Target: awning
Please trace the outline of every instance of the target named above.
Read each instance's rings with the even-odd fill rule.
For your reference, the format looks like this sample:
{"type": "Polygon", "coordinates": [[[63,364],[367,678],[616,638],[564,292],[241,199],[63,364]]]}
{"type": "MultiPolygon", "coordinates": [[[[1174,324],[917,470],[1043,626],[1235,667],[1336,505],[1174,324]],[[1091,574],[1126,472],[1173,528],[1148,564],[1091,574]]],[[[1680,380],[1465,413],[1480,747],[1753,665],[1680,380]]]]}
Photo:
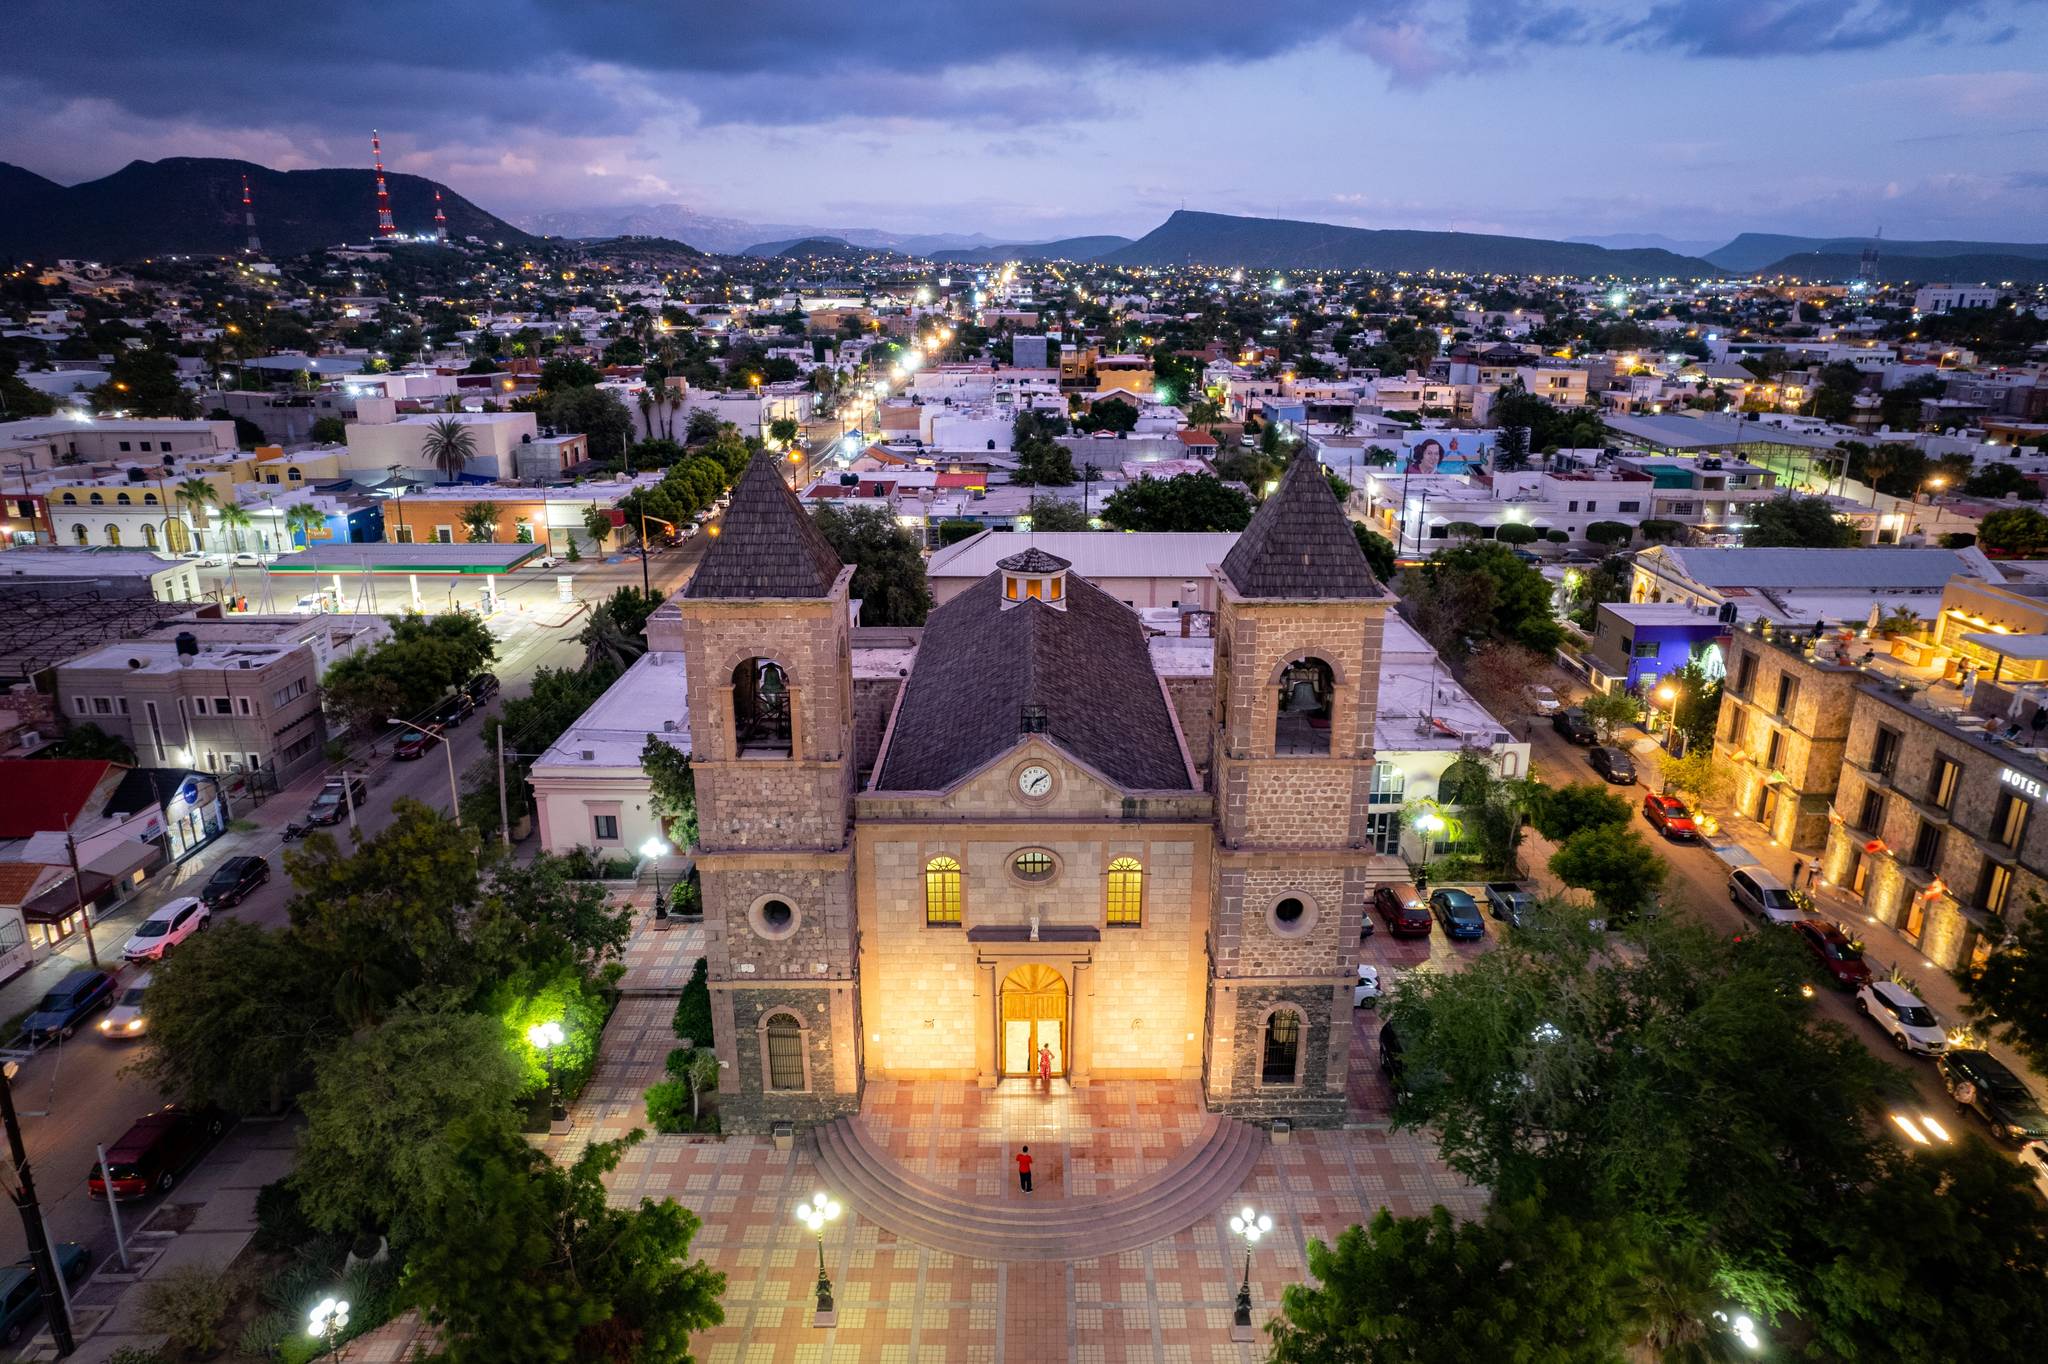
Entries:
{"type": "MultiPolygon", "coordinates": [[[[163,851],[157,844],[125,838],[82,866],[78,880],[85,904],[92,905],[99,896],[137,871],[150,869],[162,861],[163,851]]],[[[80,894],[69,876],[22,906],[23,918],[30,923],[55,924],[77,912],[80,894]]]]}

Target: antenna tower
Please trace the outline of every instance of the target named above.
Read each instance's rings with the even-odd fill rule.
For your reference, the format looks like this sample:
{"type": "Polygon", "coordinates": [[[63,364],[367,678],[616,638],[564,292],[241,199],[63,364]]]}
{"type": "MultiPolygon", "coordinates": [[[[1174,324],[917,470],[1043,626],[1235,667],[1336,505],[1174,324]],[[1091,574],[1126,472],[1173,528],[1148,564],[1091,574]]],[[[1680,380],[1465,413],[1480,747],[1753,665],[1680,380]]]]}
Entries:
{"type": "Polygon", "coordinates": [[[435,210],[433,219],[435,226],[436,239],[445,243],[447,239],[446,217],[442,207],[442,196],[440,191],[437,187],[434,194],[435,210]]]}
{"type": "Polygon", "coordinates": [[[378,217],[377,232],[380,237],[395,236],[396,230],[392,214],[381,155],[381,143],[377,130],[373,129],[372,142],[375,171],[376,197],[378,217]]]}
{"type": "Polygon", "coordinates": [[[261,252],[260,241],[257,230],[250,187],[246,173],[242,177],[242,198],[247,236],[246,247],[251,254],[261,252]]]}

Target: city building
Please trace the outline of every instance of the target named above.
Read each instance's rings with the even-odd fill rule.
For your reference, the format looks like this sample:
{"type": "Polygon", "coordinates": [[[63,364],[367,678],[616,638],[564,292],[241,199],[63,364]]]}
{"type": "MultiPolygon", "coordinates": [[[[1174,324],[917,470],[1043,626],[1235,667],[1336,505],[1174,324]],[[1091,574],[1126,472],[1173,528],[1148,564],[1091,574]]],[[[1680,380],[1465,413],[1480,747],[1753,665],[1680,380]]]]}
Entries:
{"type": "Polygon", "coordinates": [[[1817,623],[1863,622],[1872,616],[1904,611],[1931,621],[1952,577],[2003,581],[1999,569],[1975,547],[1958,550],[1893,547],[1850,549],[1788,548],[1703,548],[1653,545],[1634,554],[1629,594],[1632,602],[1677,602],[1716,611],[1732,602],[1739,622],[1770,620],[1775,626],[1805,628],[1817,623]]]}
{"type": "Polygon", "coordinates": [[[1818,851],[1826,838],[1830,811],[1841,778],[1853,696],[1867,675],[1850,661],[1864,649],[1843,647],[1838,635],[1817,640],[1810,631],[1771,630],[1735,629],[1727,640],[1722,700],[1713,748],[1733,777],[1729,800],[1736,813],[1760,823],[1770,838],[1799,852],[1818,851]]]}
{"type": "Polygon", "coordinates": [[[1996,307],[2005,295],[1996,287],[1942,283],[1929,283],[1917,289],[1913,298],[1913,310],[1919,314],[1943,314],[1964,309],[1986,309],[1996,307]]]}
{"type": "Polygon", "coordinates": [[[764,457],[736,487],[725,527],[679,600],[717,1049],[732,1079],[721,1100],[728,1125],[744,1130],[853,1112],[866,1078],[959,1077],[990,1085],[1032,1072],[1042,1047],[1059,1076],[1198,1079],[1213,1108],[1325,1124],[1343,1116],[1354,943],[1373,881],[1406,871],[1369,847],[1381,625],[1392,601],[1373,578],[1315,462],[1298,460],[1212,574],[1217,601],[1211,678],[1162,677],[1137,615],[1058,556],[1026,544],[934,611],[902,677],[866,679],[897,691],[866,779],[848,589],[850,577],[764,457]]]}
{"type": "Polygon", "coordinates": [[[1642,693],[1655,686],[1657,679],[1700,657],[1710,659],[1710,671],[1719,667],[1729,629],[1711,609],[1679,602],[1653,603],[1616,602],[1597,605],[1592,638],[1584,656],[1589,669],[1589,681],[1602,693],[1617,689],[1642,693]]]}

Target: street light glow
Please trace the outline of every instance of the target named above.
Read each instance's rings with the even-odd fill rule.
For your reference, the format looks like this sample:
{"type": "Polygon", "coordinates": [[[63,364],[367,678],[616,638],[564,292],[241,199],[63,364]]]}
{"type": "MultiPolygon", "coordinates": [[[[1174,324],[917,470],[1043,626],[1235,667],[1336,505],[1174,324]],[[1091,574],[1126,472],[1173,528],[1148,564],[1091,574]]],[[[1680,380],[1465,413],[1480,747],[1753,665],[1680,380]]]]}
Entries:
{"type": "Polygon", "coordinates": [[[532,1046],[544,1052],[565,1042],[565,1033],[560,1023],[551,1020],[532,1025],[527,1031],[527,1039],[532,1046]]]}

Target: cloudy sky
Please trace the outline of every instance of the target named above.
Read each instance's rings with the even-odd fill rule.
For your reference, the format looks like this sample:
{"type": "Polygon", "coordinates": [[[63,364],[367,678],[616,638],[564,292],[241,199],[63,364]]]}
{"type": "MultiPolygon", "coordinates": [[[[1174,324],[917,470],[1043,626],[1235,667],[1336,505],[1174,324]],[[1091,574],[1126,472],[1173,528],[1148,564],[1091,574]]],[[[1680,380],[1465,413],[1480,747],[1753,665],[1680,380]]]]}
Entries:
{"type": "Polygon", "coordinates": [[[381,127],[389,166],[438,178],[496,212],[677,201],[705,213],[771,221],[1039,237],[1098,230],[1142,234],[1176,206],[1347,223],[1559,235],[1640,232],[1707,240],[1743,230],[2040,240],[2048,216],[2048,0],[829,0],[439,0],[332,5],[194,0],[13,0],[7,26],[13,54],[0,73],[0,157],[68,184],[162,155],[238,156],[284,168],[367,163],[369,127],[381,127]]]}

